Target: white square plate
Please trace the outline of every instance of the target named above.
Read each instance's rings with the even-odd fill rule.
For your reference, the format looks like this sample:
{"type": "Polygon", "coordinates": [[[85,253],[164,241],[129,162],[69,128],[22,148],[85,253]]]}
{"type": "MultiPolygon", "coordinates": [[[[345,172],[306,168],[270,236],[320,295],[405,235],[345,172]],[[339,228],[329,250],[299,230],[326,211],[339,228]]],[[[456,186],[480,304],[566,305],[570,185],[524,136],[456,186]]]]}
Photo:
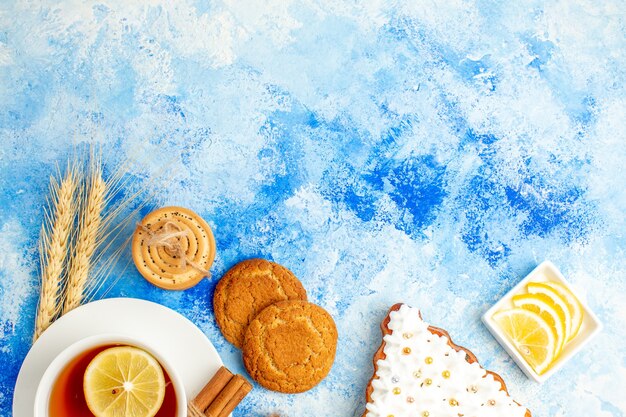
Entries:
{"type": "Polygon", "coordinates": [[[541,383],[545,381],[556,372],[569,360],[590,340],[602,329],[602,324],[596,316],[566,280],[557,268],[550,261],[544,261],[532,271],[482,316],[482,320],[492,334],[529,378],[541,383]],[[578,334],[569,342],[565,346],[553,365],[542,375],[537,374],[521,355],[513,344],[509,342],[508,338],[493,319],[493,314],[504,309],[514,308],[511,300],[514,295],[525,293],[525,286],[530,282],[554,281],[565,285],[578,299],[583,307],[584,313],[583,321],[578,334]]]}

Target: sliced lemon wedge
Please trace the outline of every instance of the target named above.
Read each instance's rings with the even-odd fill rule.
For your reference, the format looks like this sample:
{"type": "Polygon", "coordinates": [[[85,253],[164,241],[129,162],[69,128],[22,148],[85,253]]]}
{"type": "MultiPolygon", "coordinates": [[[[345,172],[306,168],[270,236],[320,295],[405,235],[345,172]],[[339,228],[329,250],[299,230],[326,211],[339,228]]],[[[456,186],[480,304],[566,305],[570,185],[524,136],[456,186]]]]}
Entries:
{"type": "Polygon", "coordinates": [[[544,294],[552,300],[554,304],[558,306],[558,310],[562,312],[564,316],[565,328],[565,339],[566,341],[570,340],[572,333],[572,316],[566,301],[555,289],[544,282],[532,282],[527,285],[527,291],[531,294],[544,294]]]}
{"type": "Polygon", "coordinates": [[[540,375],[546,371],[553,360],[556,342],[556,338],[549,324],[538,314],[522,308],[515,308],[509,310],[499,311],[492,316],[494,320],[508,336],[517,349],[536,372],[540,375]]]}
{"type": "Polygon", "coordinates": [[[566,341],[566,337],[565,314],[559,306],[553,302],[551,298],[543,294],[523,294],[512,297],[512,302],[515,307],[522,308],[533,312],[541,316],[548,324],[553,332],[556,339],[554,355],[555,359],[561,351],[566,341]]]}
{"type": "Polygon", "coordinates": [[[153,417],[159,410],[163,402],[165,394],[165,380],[163,371],[158,361],[150,354],[139,348],[127,346],[119,346],[106,349],[95,356],[85,370],[83,385],[86,402],[91,412],[97,417],[153,417]]]}
{"type": "Polygon", "coordinates": [[[574,338],[579,332],[583,319],[583,308],[578,299],[566,286],[560,283],[551,281],[553,282],[545,282],[545,285],[549,286],[564,299],[569,310],[572,319],[571,332],[568,341],[574,338]]]}

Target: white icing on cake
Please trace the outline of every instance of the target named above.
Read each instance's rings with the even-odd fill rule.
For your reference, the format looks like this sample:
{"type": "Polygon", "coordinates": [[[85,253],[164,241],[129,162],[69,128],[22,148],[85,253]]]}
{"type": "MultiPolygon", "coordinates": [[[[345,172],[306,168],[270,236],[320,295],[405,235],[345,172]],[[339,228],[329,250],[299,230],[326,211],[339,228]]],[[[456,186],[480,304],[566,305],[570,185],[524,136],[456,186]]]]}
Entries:
{"type": "Polygon", "coordinates": [[[432,334],[428,329],[428,325],[420,318],[418,309],[403,304],[398,311],[390,312],[389,329],[393,332],[383,337],[386,344],[384,348],[385,359],[378,360],[376,373],[372,383],[371,401],[366,406],[366,417],[523,417],[527,410],[513,401],[501,388],[501,384],[476,363],[471,364],[467,362],[465,353],[456,351],[448,345],[448,338],[432,334]]]}

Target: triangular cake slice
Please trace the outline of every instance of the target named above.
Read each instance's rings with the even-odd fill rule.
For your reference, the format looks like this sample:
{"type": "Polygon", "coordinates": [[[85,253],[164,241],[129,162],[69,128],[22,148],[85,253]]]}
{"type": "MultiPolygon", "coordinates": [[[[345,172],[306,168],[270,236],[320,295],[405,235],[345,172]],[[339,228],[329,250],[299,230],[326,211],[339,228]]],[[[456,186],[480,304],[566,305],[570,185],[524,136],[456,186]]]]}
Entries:
{"type": "Polygon", "coordinates": [[[366,390],[367,404],[363,417],[531,417],[530,411],[516,402],[509,396],[504,382],[500,376],[481,367],[476,358],[470,351],[453,343],[446,331],[428,325],[422,320],[419,310],[404,304],[395,304],[382,324],[383,342],[374,357],[375,372],[366,390]]]}

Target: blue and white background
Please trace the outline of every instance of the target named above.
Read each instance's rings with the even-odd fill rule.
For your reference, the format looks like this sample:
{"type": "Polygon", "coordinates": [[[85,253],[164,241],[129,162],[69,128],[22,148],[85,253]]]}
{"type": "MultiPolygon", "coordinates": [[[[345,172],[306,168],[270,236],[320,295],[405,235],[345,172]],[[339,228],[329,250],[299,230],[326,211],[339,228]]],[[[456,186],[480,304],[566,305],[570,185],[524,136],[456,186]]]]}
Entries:
{"type": "Polygon", "coordinates": [[[626,4],[619,0],[572,0],[507,2],[485,0],[340,2],[332,0],[160,1],[7,1],[0,6],[0,416],[10,416],[14,381],[31,342],[38,291],[38,238],[50,173],[82,144],[98,144],[110,170],[129,159],[130,189],[145,189],[155,194],[145,211],[167,204],[186,206],[201,214],[214,228],[218,250],[212,279],[184,292],[169,292],[150,286],[131,266],[108,295],[145,298],[169,306],[192,320],[212,340],[229,368],[244,373],[239,352],[223,339],[213,318],[211,302],[215,281],[237,261],[259,255],[288,266],[303,282],[312,300],[326,308],[336,319],[340,336],[336,361],[328,378],[315,389],[300,395],[277,394],[257,387],[235,412],[235,416],[359,416],[364,408],[364,390],[372,372],[371,358],[380,342],[379,324],[389,307],[399,300],[420,308],[426,321],[449,330],[456,342],[473,350],[484,365],[503,376],[513,397],[530,408],[535,416],[625,417],[626,413],[626,247],[625,136],[626,4]],[[541,386],[526,378],[480,322],[480,315],[544,258],[555,262],[605,324],[605,330],[561,371],[541,386]],[[167,163],[168,182],[156,181],[167,163]]]}

